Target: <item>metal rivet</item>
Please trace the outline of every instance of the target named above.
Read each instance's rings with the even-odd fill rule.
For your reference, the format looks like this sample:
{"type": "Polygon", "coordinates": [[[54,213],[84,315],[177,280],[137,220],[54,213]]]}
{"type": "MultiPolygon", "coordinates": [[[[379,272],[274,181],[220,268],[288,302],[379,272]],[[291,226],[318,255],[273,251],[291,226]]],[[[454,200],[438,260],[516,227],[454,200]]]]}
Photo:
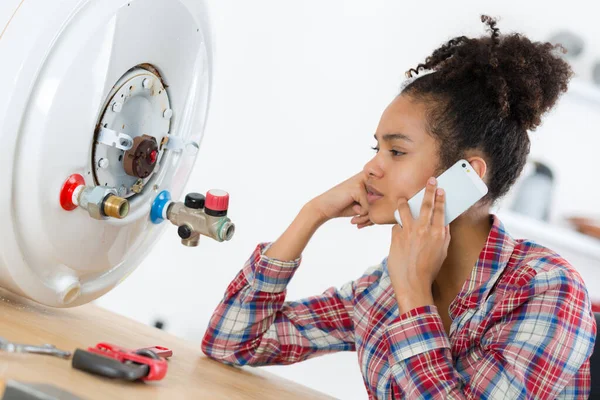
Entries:
{"type": "Polygon", "coordinates": [[[152,79],[148,78],[147,78],[143,80],[143,86],[145,89],[149,89],[152,88],[153,84],[154,83],[152,79]]]}
{"type": "Polygon", "coordinates": [[[174,112],[170,109],[166,109],[163,115],[164,118],[166,119],[170,119],[172,117],[173,113],[174,112]]]}
{"type": "Polygon", "coordinates": [[[104,169],[108,168],[109,164],[110,164],[108,159],[103,158],[99,160],[98,164],[100,168],[104,169]]]}
{"type": "Polygon", "coordinates": [[[118,113],[121,112],[123,104],[119,102],[115,102],[112,107],[112,109],[113,111],[118,113]]]}

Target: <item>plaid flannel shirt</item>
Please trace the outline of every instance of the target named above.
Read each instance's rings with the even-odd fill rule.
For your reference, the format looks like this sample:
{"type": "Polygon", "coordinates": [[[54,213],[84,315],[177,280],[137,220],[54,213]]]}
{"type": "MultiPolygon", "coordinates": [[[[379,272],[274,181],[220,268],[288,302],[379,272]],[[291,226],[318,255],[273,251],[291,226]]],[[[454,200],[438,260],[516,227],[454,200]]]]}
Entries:
{"type": "Polygon", "coordinates": [[[366,271],[363,276],[338,288],[333,287],[319,295],[296,301],[285,301],[286,287],[302,260],[284,261],[267,258],[264,253],[270,244],[261,242],[241,271],[231,283],[212,317],[202,343],[203,353],[226,364],[256,366],[293,363],[336,351],[356,351],[369,398],[393,398],[476,399],[495,398],[588,399],[590,388],[590,357],[595,343],[596,327],[587,290],[578,272],[556,253],[531,241],[515,240],[508,235],[499,219],[492,215],[493,226],[479,259],[448,311],[452,321],[449,337],[445,332],[441,318],[435,305],[419,307],[400,315],[386,266],[387,259],[366,271]]]}

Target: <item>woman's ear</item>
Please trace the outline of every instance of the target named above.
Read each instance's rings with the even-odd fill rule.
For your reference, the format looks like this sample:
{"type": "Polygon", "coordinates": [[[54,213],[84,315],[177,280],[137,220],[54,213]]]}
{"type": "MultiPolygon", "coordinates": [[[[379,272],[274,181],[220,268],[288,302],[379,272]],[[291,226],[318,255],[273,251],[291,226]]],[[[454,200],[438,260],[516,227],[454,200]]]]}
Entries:
{"type": "Polygon", "coordinates": [[[467,158],[467,160],[483,181],[487,170],[487,165],[484,159],[478,156],[472,156],[474,157],[467,158]]]}

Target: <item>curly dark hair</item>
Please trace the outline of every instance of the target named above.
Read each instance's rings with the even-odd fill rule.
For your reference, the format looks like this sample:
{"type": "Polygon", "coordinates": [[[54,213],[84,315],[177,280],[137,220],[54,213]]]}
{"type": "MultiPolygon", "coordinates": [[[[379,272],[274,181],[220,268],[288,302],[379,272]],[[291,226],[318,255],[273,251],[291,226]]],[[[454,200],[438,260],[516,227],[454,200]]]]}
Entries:
{"type": "Polygon", "coordinates": [[[437,49],[421,64],[407,72],[407,77],[417,78],[405,86],[401,93],[426,104],[428,131],[438,140],[440,160],[439,169],[445,169],[461,158],[467,150],[474,149],[482,151],[488,164],[489,179],[488,192],[483,201],[492,202],[505,195],[523,170],[530,150],[530,143],[527,131],[534,130],[540,125],[542,115],[552,108],[561,94],[567,90],[572,71],[569,65],[556,50],[565,51],[561,46],[548,43],[534,42],[520,34],[501,35],[494,19],[484,15],[481,19],[488,27],[491,35],[478,38],[457,37],[450,40],[437,49]],[[433,73],[418,75],[423,69],[433,73]]]}

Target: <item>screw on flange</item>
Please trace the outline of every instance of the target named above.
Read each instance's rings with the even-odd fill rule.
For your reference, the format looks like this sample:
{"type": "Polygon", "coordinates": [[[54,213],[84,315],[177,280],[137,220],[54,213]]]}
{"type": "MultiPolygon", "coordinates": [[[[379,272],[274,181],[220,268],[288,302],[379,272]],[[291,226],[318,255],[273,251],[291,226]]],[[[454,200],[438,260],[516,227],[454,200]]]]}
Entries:
{"type": "Polygon", "coordinates": [[[145,78],[147,79],[144,79],[142,84],[143,86],[143,88],[148,89],[152,88],[153,84],[153,80],[149,78],[145,78]]]}
{"type": "Polygon", "coordinates": [[[98,163],[98,166],[103,169],[104,169],[108,168],[109,164],[110,164],[108,159],[104,158],[101,158],[98,163]]]}

